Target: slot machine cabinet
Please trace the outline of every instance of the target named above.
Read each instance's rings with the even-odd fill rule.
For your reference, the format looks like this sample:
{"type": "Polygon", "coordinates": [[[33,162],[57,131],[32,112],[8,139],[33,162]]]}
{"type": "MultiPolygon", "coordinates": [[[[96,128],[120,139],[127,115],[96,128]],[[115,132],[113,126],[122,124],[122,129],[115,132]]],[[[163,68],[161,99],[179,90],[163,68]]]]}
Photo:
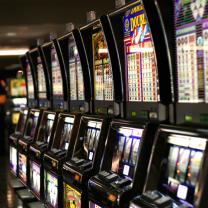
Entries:
{"type": "Polygon", "coordinates": [[[128,207],[129,202],[134,194],[135,196],[137,192],[142,192],[144,186],[145,178],[147,173],[147,169],[152,146],[154,139],[155,134],[157,131],[158,124],[142,124],[138,122],[119,120],[113,120],[110,125],[106,144],[102,162],[100,172],[91,178],[88,183],[88,193],[89,207],[128,207]]]}
{"type": "Polygon", "coordinates": [[[48,151],[44,155],[44,191],[45,195],[44,202],[50,207],[62,207],[63,191],[62,168],[63,164],[66,160],[66,158],[71,158],[73,151],[77,134],[79,128],[80,116],[76,115],[59,113],[57,124],[53,140],[53,142],[49,151],[48,151]]]}
{"type": "Polygon", "coordinates": [[[54,44],[59,52],[60,58],[64,64],[65,72],[67,76],[67,85],[66,85],[68,89],[67,94],[69,106],[69,111],[77,113],[92,113],[92,94],[91,79],[89,70],[89,66],[84,45],[83,46],[83,41],[81,37],[80,31],[78,29],[74,29],[73,31],[69,33],[64,36],[57,39],[54,44]]]}
{"type": "Polygon", "coordinates": [[[207,198],[204,193],[207,179],[205,175],[208,167],[205,161],[206,161],[208,151],[207,142],[207,130],[206,132],[201,129],[194,130],[194,129],[161,125],[160,128],[157,139],[155,141],[153,148],[155,150],[152,154],[145,187],[145,192],[140,196],[133,200],[130,207],[143,207],[145,203],[150,205],[144,207],[159,207],[163,206],[172,207],[206,207],[207,203],[207,198]]]}
{"type": "Polygon", "coordinates": [[[90,177],[95,174],[99,170],[100,166],[100,162],[103,154],[103,147],[104,147],[107,134],[108,123],[107,119],[102,118],[98,116],[91,116],[85,115],[81,117],[78,133],[76,140],[72,157],[64,163],[63,168],[63,188],[64,192],[63,197],[64,202],[62,207],[68,207],[72,204],[79,207],[85,207],[87,204],[87,183],[90,177]]]}
{"type": "Polygon", "coordinates": [[[81,28],[80,29],[81,34],[86,50],[88,61],[90,68],[92,86],[93,94],[93,113],[98,114],[102,114],[107,115],[110,117],[123,117],[123,103],[124,99],[122,77],[122,73],[118,58],[117,53],[114,46],[114,41],[112,37],[109,33],[111,34],[110,27],[106,30],[104,29],[108,26],[104,27],[106,23],[104,21],[103,24],[100,20],[96,20],[81,28]]]}
{"type": "Polygon", "coordinates": [[[46,71],[48,71],[50,81],[51,93],[53,99],[51,99],[52,105],[51,107],[55,110],[55,109],[61,111],[68,110],[67,101],[67,93],[68,89],[65,71],[63,69],[63,63],[61,58],[60,60],[60,56],[59,51],[56,50],[55,46],[55,42],[51,41],[51,42],[44,44],[39,47],[39,51],[41,55],[42,61],[46,67],[46,71]]]}
{"type": "Polygon", "coordinates": [[[52,107],[51,96],[52,94],[51,89],[51,85],[50,72],[49,72],[45,62],[41,61],[44,60],[43,55],[39,47],[29,51],[29,58],[31,66],[32,69],[37,76],[37,95],[39,102],[39,108],[46,109],[48,109],[52,107]]]}

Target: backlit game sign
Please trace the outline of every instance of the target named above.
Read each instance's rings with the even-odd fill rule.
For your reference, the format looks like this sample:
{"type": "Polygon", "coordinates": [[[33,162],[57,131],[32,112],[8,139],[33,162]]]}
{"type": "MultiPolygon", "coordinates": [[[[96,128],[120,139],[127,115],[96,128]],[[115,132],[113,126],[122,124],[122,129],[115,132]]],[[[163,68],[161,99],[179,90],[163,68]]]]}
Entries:
{"type": "Polygon", "coordinates": [[[30,181],[32,190],[39,196],[40,194],[40,165],[39,165],[33,161],[31,161],[30,166],[30,181]]]}
{"type": "Polygon", "coordinates": [[[113,79],[111,66],[109,57],[108,52],[107,45],[105,40],[103,31],[101,29],[100,25],[97,25],[94,29],[93,36],[92,34],[93,50],[93,66],[94,84],[95,100],[107,100],[112,101],[113,99],[113,79]]]}
{"type": "Polygon", "coordinates": [[[79,192],[75,189],[68,185],[69,184],[64,183],[64,208],[81,208],[81,193],[79,192]]]}
{"type": "Polygon", "coordinates": [[[25,183],[27,182],[27,157],[23,154],[19,153],[19,176],[21,180],[25,183]]]}
{"type": "Polygon", "coordinates": [[[10,147],[10,168],[12,172],[16,175],[17,167],[17,149],[11,146],[10,147]]]}
{"type": "Polygon", "coordinates": [[[89,202],[89,208],[103,208],[105,207],[101,207],[94,203],[90,201],[89,202]]]}
{"type": "Polygon", "coordinates": [[[175,0],[175,13],[176,35],[177,57],[177,70],[178,100],[179,102],[192,103],[204,102],[208,102],[208,14],[208,5],[206,0],[175,0]]]}
{"type": "Polygon", "coordinates": [[[34,88],[32,75],[31,68],[29,64],[28,60],[26,60],[26,72],[27,80],[28,92],[28,96],[30,99],[34,99],[34,88]]]}
{"type": "Polygon", "coordinates": [[[125,69],[127,87],[126,88],[127,96],[127,100],[132,102],[135,101],[151,102],[155,102],[159,101],[158,84],[158,77],[157,66],[154,48],[153,42],[150,29],[144,9],[141,3],[139,5],[134,7],[126,12],[123,18],[124,45],[125,51],[126,71],[125,69]]]}

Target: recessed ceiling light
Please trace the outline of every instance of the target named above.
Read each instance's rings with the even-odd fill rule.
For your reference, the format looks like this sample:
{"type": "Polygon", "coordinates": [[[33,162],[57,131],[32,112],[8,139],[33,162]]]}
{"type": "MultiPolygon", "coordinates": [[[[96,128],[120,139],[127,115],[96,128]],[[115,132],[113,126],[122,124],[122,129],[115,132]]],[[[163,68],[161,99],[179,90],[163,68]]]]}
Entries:
{"type": "Polygon", "coordinates": [[[7,48],[9,49],[4,48],[0,48],[0,56],[16,56],[25,54],[29,49],[27,48],[7,48]]]}
{"type": "Polygon", "coordinates": [[[6,36],[9,37],[13,37],[17,35],[17,33],[15,32],[10,32],[6,33],[6,36]]]}

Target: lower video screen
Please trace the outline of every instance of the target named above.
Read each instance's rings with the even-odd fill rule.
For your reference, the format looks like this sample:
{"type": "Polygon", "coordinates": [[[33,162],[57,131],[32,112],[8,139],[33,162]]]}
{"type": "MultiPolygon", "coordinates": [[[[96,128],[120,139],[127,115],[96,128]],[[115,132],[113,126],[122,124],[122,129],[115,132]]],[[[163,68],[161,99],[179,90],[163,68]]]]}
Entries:
{"type": "Polygon", "coordinates": [[[81,193],[76,190],[70,186],[68,184],[64,183],[64,208],[81,208],[81,193]]]}
{"type": "Polygon", "coordinates": [[[30,166],[30,178],[31,188],[35,193],[38,197],[40,194],[40,165],[39,165],[33,161],[31,161],[30,166]]]}
{"type": "Polygon", "coordinates": [[[27,157],[23,154],[19,153],[19,176],[21,180],[25,183],[27,182],[27,157]]]}
{"type": "Polygon", "coordinates": [[[94,203],[90,201],[89,202],[89,208],[107,208],[103,206],[104,207],[99,206],[94,203]]]}
{"type": "Polygon", "coordinates": [[[44,190],[46,202],[51,206],[55,208],[58,208],[58,181],[57,177],[53,174],[46,171],[44,171],[44,189],[46,190],[44,190]]]}
{"type": "Polygon", "coordinates": [[[17,149],[13,147],[10,146],[10,168],[12,172],[16,175],[17,167],[17,149]]]}

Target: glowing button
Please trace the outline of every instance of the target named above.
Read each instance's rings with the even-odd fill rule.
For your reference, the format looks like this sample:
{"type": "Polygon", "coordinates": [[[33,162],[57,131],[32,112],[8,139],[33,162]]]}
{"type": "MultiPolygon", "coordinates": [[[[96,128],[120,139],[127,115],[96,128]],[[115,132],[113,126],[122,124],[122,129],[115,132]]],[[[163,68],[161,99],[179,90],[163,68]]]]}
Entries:
{"type": "Polygon", "coordinates": [[[187,187],[183,185],[179,185],[178,188],[177,193],[177,197],[184,200],[187,198],[188,188],[187,187]]]}
{"type": "Polygon", "coordinates": [[[116,201],[117,197],[115,195],[111,194],[108,195],[108,200],[114,202],[116,201]]]}

